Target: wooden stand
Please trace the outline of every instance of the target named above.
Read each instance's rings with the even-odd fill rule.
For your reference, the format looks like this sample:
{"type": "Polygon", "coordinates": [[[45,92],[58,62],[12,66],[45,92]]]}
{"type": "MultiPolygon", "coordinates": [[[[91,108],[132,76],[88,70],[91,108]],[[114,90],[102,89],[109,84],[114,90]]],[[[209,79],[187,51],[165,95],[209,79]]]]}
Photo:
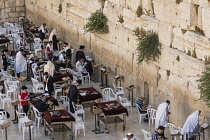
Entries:
{"type": "Polygon", "coordinates": [[[94,83],[98,82],[98,66],[100,66],[100,64],[97,64],[93,65],[93,69],[94,73],[92,74],[94,74],[93,76],[94,80],[93,78],[94,83]]]}
{"type": "Polygon", "coordinates": [[[25,122],[25,126],[28,127],[29,127],[29,140],[31,140],[31,128],[30,128],[32,124],[33,126],[33,121],[28,121],[30,122],[25,122]]]}
{"type": "Polygon", "coordinates": [[[2,129],[5,129],[5,140],[8,140],[7,133],[7,129],[10,125],[10,122],[6,123],[2,125],[1,126],[2,129]]]}
{"type": "Polygon", "coordinates": [[[13,107],[14,105],[14,116],[15,116],[14,120],[12,120],[14,124],[19,122],[18,121],[17,115],[15,110],[18,110],[18,105],[20,102],[21,101],[17,100],[11,103],[12,105],[13,107]]]}
{"type": "Polygon", "coordinates": [[[111,72],[107,70],[104,70],[100,69],[101,71],[101,85],[99,86],[102,86],[102,89],[108,87],[108,74],[111,72]],[[105,78],[105,83],[104,81],[105,78]]]}
{"type": "Polygon", "coordinates": [[[100,113],[103,111],[101,109],[97,108],[98,109],[93,109],[92,113],[95,115],[95,130],[91,130],[96,134],[104,133],[105,132],[101,132],[100,129],[100,113]]]}
{"type": "Polygon", "coordinates": [[[132,107],[134,107],[133,102],[133,89],[136,87],[133,85],[131,85],[128,87],[125,88],[129,91],[129,100],[131,101],[132,107]],[[131,94],[131,95],[130,96],[130,94],[131,94]],[[130,97],[131,97],[131,98],[130,99],[130,97]]]}
{"type": "Polygon", "coordinates": [[[120,86],[121,87],[122,78],[123,80],[124,76],[123,75],[119,75],[119,76],[112,77],[115,79],[115,85],[118,86],[118,80],[120,83],[119,87],[120,86]]]}

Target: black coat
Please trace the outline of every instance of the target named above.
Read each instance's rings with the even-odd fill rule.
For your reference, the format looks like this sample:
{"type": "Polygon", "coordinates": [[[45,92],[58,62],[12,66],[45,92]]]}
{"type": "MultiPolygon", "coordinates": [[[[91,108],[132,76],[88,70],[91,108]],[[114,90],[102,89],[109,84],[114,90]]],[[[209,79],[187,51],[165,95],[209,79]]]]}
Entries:
{"type": "Polygon", "coordinates": [[[47,107],[48,108],[45,102],[44,102],[40,99],[36,102],[35,107],[39,112],[42,112],[47,111],[47,107]]]}
{"type": "Polygon", "coordinates": [[[69,59],[71,59],[72,56],[71,49],[68,49],[66,52],[66,57],[69,59]]]}
{"type": "Polygon", "coordinates": [[[83,51],[80,50],[76,52],[76,62],[82,58],[85,60],[86,60],[85,55],[83,51]]]}
{"type": "Polygon", "coordinates": [[[7,62],[7,56],[4,54],[2,55],[3,65],[8,65],[11,64],[7,62]]]}
{"type": "Polygon", "coordinates": [[[59,64],[57,62],[53,62],[55,68],[55,72],[56,70],[58,72],[60,68],[59,64]]]}
{"type": "Polygon", "coordinates": [[[47,84],[48,91],[50,94],[53,90],[54,92],[53,79],[53,78],[50,74],[47,84]]]}
{"type": "Polygon", "coordinates": [[[56,35],[53,35],[52,39],[53,43],[53,50],[58,50],[58,48],[57,44],[59,41],[59,39],[58,41],[56,35]]]}
{"type": "Polygon", "coordinates": [[[75,85],[71,85],[68,93],[68,98],[70,99],[71,103],[73,101],[76,105],[78,96],[77,86],[75,85]]]}

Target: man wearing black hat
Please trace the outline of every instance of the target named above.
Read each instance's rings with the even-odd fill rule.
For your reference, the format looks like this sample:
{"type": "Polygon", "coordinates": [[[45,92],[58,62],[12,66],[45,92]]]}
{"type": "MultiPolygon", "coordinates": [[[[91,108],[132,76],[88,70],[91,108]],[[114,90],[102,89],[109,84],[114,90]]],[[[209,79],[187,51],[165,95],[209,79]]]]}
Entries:
{"type": "Polygon", "coordinates": [[[44,75],[46,79],[46,80],[43,81],[47,83],[46,84],[45,91],[51,95],[51,94],[54,90],[53,81],[53,77],[52,76],[47,73],[49,72],[45,72],[44,75]]]}
{"type": "Polygon", "coordinates": [[[165,138],[164,133],[165,128],[163,126],[159,126],[157,129],[157,131],[155,131],[152,135],[152,140],[164,140],[168,138],[165,138]]]}
{"type": "Polygon", "coordinates": [[[86,60],[85,55],[83,51],[84,51],[85,46],[81,45],[79,49],[80,50],[76,52],[76,63],[79,59],[80,61],[82,57],[85,61],[86,60]]]}
{"type": "Polygon", "coordinates": [[[10,65],[9,60],[8,53],[8,49],[5,49],[1,52],[3,52],[2,58],[3,62],[3,67],[5,72],[7,69],[8,65],[10,65]]]}
{"type": "Polygon", "coordinates": [[[68,98],[70,107],[70,111],[73,113],[75,113],[72,103],[73,102],[76,104],[77,103],[78,93],[77,87],[81,85],[82,84],[82,80],[78,79],[75,85],[71,85],[68,93],[68,98]]]}

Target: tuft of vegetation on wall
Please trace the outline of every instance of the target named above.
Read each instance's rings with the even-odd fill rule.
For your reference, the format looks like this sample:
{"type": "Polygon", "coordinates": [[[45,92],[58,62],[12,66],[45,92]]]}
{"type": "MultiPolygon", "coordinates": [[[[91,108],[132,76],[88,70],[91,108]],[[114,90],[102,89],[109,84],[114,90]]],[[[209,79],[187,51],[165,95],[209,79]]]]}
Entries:
{"type": "Polygon", "coordinates": [[[138,54],[138,62],[140,63],[144,61],[144,60],[147,61],[151,60],[156,61],[159,57],[160,53],[161,55],[161,49],[160,51],[161,44],[160,44],[158,36],[154,31],[151,30],[147,31],[144,35],[144,33],[139,35],[138,38],[138,44],[137,48],[138,54]]]}
{"type": "Polygon", "coordinates": [[[103,14],[102,9],[101,9],[91,14],[91,15],[88,19],[88,21],[86,25],[85,24],[84,29],[87,33],[88,32],[99,34],[107,34],[109,31],[108,27],[107,22],[108,21],[105,15],[103,14]]]}

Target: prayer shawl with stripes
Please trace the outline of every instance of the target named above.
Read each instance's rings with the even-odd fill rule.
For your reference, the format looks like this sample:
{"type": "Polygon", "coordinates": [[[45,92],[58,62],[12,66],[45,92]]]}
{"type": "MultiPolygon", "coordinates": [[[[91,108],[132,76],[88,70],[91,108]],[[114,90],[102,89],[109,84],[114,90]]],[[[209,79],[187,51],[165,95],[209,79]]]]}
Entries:
{"type": "Polygon", "coordinates": [[[199,123],[199,111],[196,111],[192,113],[187,119],[182,129],[181,134],[186,134],[193,133],[196,127],[199,123]]]}
{"type": "Polygon", "coordinates": [[[54,64],[50,61],[48,61],[46,65],[44,67],[44,72],[48,72],[49,74],[53,76],[54,74],[55,69],[54,64]]]}
{"type": "Polygon", "coordinates": [[[168,103],[164,102],[165,103],[161,103],[158,107],[156,114],[155,124],[155,128],[158,128],[160,126],[167,127],[167,125],[168,117],[167,112],[169,108],[168,103]]]}
{"type": "Polygon", "coordinates": [[[18,73],[23,72],[27,70],[27,65],[26,58],[23,56],[22,52],[19,51],[16,55],[15,62],[15,72],[18,73]]]}

